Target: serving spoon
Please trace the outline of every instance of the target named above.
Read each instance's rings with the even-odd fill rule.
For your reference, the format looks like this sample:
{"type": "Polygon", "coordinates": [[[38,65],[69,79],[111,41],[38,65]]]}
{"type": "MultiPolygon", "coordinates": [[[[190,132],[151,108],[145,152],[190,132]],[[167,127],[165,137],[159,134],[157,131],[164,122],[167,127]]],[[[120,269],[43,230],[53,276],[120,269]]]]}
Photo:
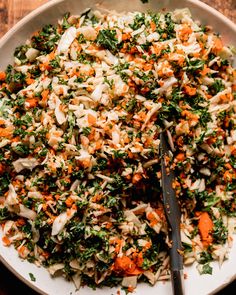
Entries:
{"type": "Polygon", "coordinates": [[[171,242],[170,255],[170,260],[171,276],[173,295],[184,295],[183,274],[183,258],[181,252],[182,247],[180,233],[180,223],[181,213],[175,191],[173,188],[173,182],[175,178],[174,173],[171,169],[167,167],[166,162],[166,158],[169,154],[170,149],[168,145],[164,134],[161,131],[160,138],[160,145],[161,167],[161,176],[163,199],[164,209],[167,220],[169,227],[169,237],[171,242]]]}

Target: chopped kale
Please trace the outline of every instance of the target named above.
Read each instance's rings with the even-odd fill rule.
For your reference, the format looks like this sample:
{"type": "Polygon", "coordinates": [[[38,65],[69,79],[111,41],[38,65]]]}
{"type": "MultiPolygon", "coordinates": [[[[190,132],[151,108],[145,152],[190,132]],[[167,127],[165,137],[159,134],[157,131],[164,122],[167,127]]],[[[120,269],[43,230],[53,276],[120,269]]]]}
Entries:
{"type": "Polygon", "coordinates": [[[116,37],[116,30],[102,29],[104,30],[100,30],[99,32],[96,40],[97,44],[113,52],[116,52],[117,50],[118,41],[116,37]]]}

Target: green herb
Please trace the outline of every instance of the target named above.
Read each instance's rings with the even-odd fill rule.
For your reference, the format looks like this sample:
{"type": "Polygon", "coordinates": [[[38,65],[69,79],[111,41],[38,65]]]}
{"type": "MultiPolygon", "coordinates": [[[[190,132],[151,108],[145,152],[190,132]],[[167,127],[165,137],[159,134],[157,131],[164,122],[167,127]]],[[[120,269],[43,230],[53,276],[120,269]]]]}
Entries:
{"type": "Polygon", "coordinates": [[[201,264],[205,264],[213,260],[213,258],[211,254],[212,253],[206,252],[208,251],[203,251],[202,253],[201,251],[199,263],[201,264]]]}
{"type": "Polygon", "coordinates": [[[225,88],[223,84],[222,80],[218,79],[216,79],[213,84],[209,87],[210,89],[212,94],[214,95],[218,93],[219,92],[223,91],[225,88]]]}
{"type": "Polygon", "coordinates": [[[208,112],[207,108],[203,108],[200,112],[199,110],[200,116],[199,121],[202,126],[205,127],[207,126],[207,123],[212,121],[212,117],[210,113],[208,112]]]}
{"type": "Polygon", "coordinates": [[[22,137],[26,135],[28,133],[22,128],[18,128],[14,130],[13,133],[14,136],[21,136],[22,137]]]}
{"type": "Polygon", "coordinates": [[[41,31],[39,31],[38,35],[34,35],[31,40],[32,42],[32,47],[38,50],[42,53],[48,53],[52,52],[55,46],[56,46],[56,42],[59,40],[60,36],[57,32],[57,28],[55,26],[49,25],[47,25],[43,27],[41,31]]]}
{"type": "Polygon", "coordinates": [[[119,150],[113,150],[114,158],[117,159],[121,159],[127,156],[127,153],[125,151],[119,150]]]}
{"type": "Polygon", "coordinates": [[[18,118],[14,119],[14,125],[18,126],[22,126],[20,127],[24,126],[28,127],[32,122],[32,117],[28,114],[27,114],[23,116],[19,119],[18,118]]]}
{"type": "Polygon", "coordinates": [[[182,243],[183,249],[184,247],[184,252],[187,253],[188,252],[192,252],[192,246],[186,243],[182,243]]]}
{"type": "Polygon", "coordinates": [[[4,192],[5,194],[7,190],[8,192],[8,187],[10,183],[9,177],[8,174],[6,174],[0,177],[0,194],[3,195],[4,195],[4,192]]]}
{"type": "Polygon", "coordinates": [[[70,13],[66,13],[63,18],[62,27],[65,31],[67,29],[71,26],[68,22],[68,18],[70,17],[70,13]]]}
{"type": "Polygon", "coordinates": [[[130,112],[134,111],[137,105],[137,100],[134,98],[131,99],[131,101],[130,99],[126,105],[126,109],[129,113],[130,112]]]}
{"type": "Polygon", "coordinates": [[[104,82],[108,84],[108,85],[111,90],[114,84],[114,80],[112,79],[113,80],[108,80],[108,78],[106,77],[104,77],[104,82]]]}
{"type": "Polygon", "coordinates": [[[0,208],[0,222],[8,219],[10,215],[10,213],[6,207],[2,207],[4,208],[0,208]]]}
{"type": "Polygon", "coordinates": [[[35,276],[31,273],[29,273],[29,276],[32,282],[35,282],[36,280],[35,276]]]}
{"type": "Polygon", "coordinates": [[[108,164],[108,163],[107,159],[103,158],[99,158],[97,161],[97,170],[105,170],[107,168],[108,164]]]}
{"type": "Polygon", "coordinates": [[[90,136],[89,135],[91,132],[91,128],[89,127],[85,127],[82,129],[82,133],[86,136],[90,136]]]}
{"type": "Polygon", "coordinates": [[[125,62],[127,63],[119,64],[113,68],[117,71],[115,72],[120,75],[121,79],[125,82],[127,82],[128,78],[129,78],[128,74],[123,71],[126,70],[129,68],[129,63],[125,62]]]}
{"type": "Polygon", "coordinates": [[[96,39],[96,43],[101,46],[105,48],[106,49],[113,51],[111,52],[116,52],[117,50],[118,41],[116,37],[116,30],[112,30],[105,29],[101,30],[100,30],[98,35],[96,39]]]}
{"type": "Polygon", "coordinates": [[[59,56],[56,56],[55,59],[54,59],[50,61],[50,65],[53,69],[58,68],[60,68],[60,60],[59,56]]]}
{"type": "Polygon", "coordinates": [[[138,13],[137,15],[136,13],[133,24],[130,25],[130,26],[133,30],[137,30],[138,29],[143,25],[145,24],[145,14],[143,13],[138,13]]]}
{"type": "Polygon", "coordinates": [[[201,274],[210,274],[211,275],[212,274],[212,270],[213,270],[211,266],[207,263],[208,264],[204,264],[200,273],[201,274]]]}
{"type": "Polygon", "coordinates": [[[18,153],[23,156],[27,156],[28,155],[30,151],[29,146],[22,144],[17,144],[14,148],[14,150],[18,153]]]}
{"type": "Polygon", "coordinates": [[[12,65],[8,65],[5,72],[6,74],[6,82],[9,84],[11,80],[13,70],[13,66],[12,65]]]}
{"type": "Polygon", "coordinates": [[[224,224],[223,223],[222,219],[217,219],[213,221],[214,225],[213,234],[212,233],[214,241],[214,242],[220,244],[224,244],[226,242],[228,235],[228,231],[224,224]]]}
{"type": "Polygon", "coordinates": [[[175,36],[174,23],[173,21],[170,13],[167,13],[165,16],[166,27],[166,31],[168,39],[170,39],[174,37],[175,36]]]}
{"type": "Polygon", "coordinates": [[[44,147],[44,148],[41,149],[43,150],[40,150],[38,155],[41,157],[45,157],[47,155],[48,151],[48,149],[44,147]]]}
{"type": "Polygon", "coordinates": [[[18,72],[14,74],[12,78],[12,82],[21,84],[25,81],[26,75],[20,72],[18,72]]]}
{"type": "Polygon", "coordinates": [[[83,34],[81,32],[77,38],[78,43],[83,44],[81,43],[86,43],[86,40],[83,34]]]}
{"type": "Polygon", "coordinates": [[[183,69],[192,73],[193,73],[198,70],[202,70],[204,66],[205,62],[205,61],[201,59],[197,59],[191,60],[187,59],[186,62],[187,60],[187,66],[183,68],[183,69]]]}
{"type": "Polygon", "coordinates": [[[22,62],[20,63],[25,63],[27,62],[26,53],[29,47],[26,45],[22,45],[20,46],[19,46],[15,49],[14,56],[22,62]]]}

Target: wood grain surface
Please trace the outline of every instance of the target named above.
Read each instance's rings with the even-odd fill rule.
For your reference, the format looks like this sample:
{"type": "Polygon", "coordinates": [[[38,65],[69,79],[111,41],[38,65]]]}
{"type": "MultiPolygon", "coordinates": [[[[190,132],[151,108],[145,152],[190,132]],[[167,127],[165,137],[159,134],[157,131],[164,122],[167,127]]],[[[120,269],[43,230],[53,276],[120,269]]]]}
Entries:
{"type": "MultiPolygon", "coordinates": [[[[24,16],[31,11],[49,0],[0,0],[0,37],[6,33],[12,26],[24,16]]],[[[17,294],[32,295],[36,295],[37,293],[33,291],[28,287],[26,286],[20,281],[8,270],[0,263],[0,295],[13,295],[17,294]]],[[[236,23],[236,0],[204,0],[203,2],[207,3],[221,12],[229,18],[236,23]]],[[[236,282],[234,282],[220,292],[217,295],[236,294],[236,282]]]]}

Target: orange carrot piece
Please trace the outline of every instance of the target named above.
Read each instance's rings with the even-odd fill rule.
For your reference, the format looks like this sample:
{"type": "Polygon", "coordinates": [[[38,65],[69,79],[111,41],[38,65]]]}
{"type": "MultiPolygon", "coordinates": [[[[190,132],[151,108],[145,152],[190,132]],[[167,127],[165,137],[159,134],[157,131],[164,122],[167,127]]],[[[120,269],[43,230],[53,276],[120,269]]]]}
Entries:
{"type": "Polygon", "coordinates": [[[31,78],[26,78],[26,82],[28,86],[29,85],[33,84],[35,80],[31,78]]]}
{"type": "Polygon", "coordinates": [[[220,38],[216,38],[214,42],[213,48],[213,52],[217,54],[218,53],[222,50],[223,46],[222,40],[220,38]]]}
{"type": "Polygon", "coordinates": [[[88,114],[87,120],[88,120],[89,125],[94,125],[96,122],[96,117],[92,116],[94,115],[88,114]]]}
{"type": "Polygon", "coordinates": [[[183,153],[179,153],[176,157],[177,160],[179,161],[183,161],[185,158],[185,154],[183,153]]]}
{"type": "Polygon", "coordinates": [[[200,212],[200,217],[198,222],[198,226],[202,241],[203,241],[203,244],[207,246],[208,245],[212,243],[213,239],[212,235],[213,227],[214,226],[213,223],[212,219],[211,219],[209,214],[206,212],[202,212],[201,214],[200,212]]]}
{"type": "Polygon", "coordinates": [[[139,182],[142,178],[142,175],[139,173],[137,173],[133,175],[132,179],[132,183],[135,184],[139,182]]]}
{"type": "Polygon", "coordinates": [[[114,267],[115,271],[122,272],[123,272],[128,275],[138,275],[142,273],[143,271],[137,267],[135,263],[128,257],[126,256],[122,256],[124,257],[117,257],[115,261],[114,267]]]}
{"type": "Polygon", "coordinates": [[[227,171],[224,172],[223,178],[225,182],[230,182],[231,183],[232,182],[233,174],[231,172],[227,170],[227,171]]]}
{"type": "Polygon", "coordinates": [[[0,164],[0,175],[3,174],[3,173],[5,169],[4,165],[1,163],[0,164]]]}
{"type": "Polygon", "coordinates": [[[73,205],[74,201],[71,197],[68,197],[65,202],[66,206],[69,208],[73,205]]]}
{"type": "Polygon", "coordinates": [[[152,31],[153,33],[156,29],[156,24],[152,21],[151,20],[150,25],[152,31]]]}
{"type": "Polygon", "coordinates": [[[2,237],[2,241],[5,247],[6,246],[10,246],[11,242],[8,238],[9,237],[4,236],[2,237]]]}
{"type": "Polygon", "coordinates": [[[191,87],[187,85],[183,88],[185,88],[186,95],[187,94],[190,96],[194,96],[196,93],[196,88],[195,87],[191,87]]]}
{"type": "Polygon", "coordinates": [[[2,137],[11,138],[12,136],[13,129],[10,127],[6,127],[8,128],[0,128],[0,137],[2,137]]]}
{"type": "Polygon", "coordinates": [[[6,73],[2,71],[1,73],[0,71],[0,81],[5,81],[6,77],[6,73]]]}
{"type": "Polygon", "coordinates": [[[37,106],[38,102],[39,101],[35,98],[31,98],[33,99],[26,99],[26,102],[30,105],[27,107],[32,108],[33,108],[37,106]]]}

